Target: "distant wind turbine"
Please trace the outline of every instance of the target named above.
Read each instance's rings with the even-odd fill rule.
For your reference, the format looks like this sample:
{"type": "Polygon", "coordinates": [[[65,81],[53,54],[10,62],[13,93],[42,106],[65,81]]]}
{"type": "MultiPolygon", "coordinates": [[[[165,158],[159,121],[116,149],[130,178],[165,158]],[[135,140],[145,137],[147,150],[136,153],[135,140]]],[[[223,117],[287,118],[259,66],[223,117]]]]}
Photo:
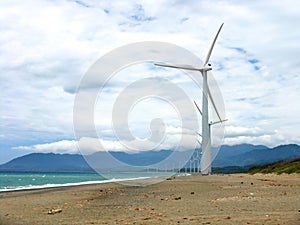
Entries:
{"type": "Polygon", "coordinates": [[[204,62],[203,66],[199,68],[189,65],[179,65],[160,63],[156,63],[153,65],[159,66],[173,68],[188,70],[197,71],[201,72],[203,79],[202,111],[198,106],[194,100],[194,102],[199,112],[202,116],[202,135],[198,134],[203,137],[202,138],[201,146],[202,150],[201,165],[201,174],[206,175],[211,174],[211,136],[210,127],[215,124],[223,122],[227,120],[221,119],[220,115],[208,86],[207,77],[207,72],[212,70],[211,64],[208,63],[214,46],[221,30],[224,24],[222,23],[210,47],[204,62]],[[209,96],[213,107],[217,115],[219,120],[215,122],[209,122],[208,103],[208,96],[209,96]]]}

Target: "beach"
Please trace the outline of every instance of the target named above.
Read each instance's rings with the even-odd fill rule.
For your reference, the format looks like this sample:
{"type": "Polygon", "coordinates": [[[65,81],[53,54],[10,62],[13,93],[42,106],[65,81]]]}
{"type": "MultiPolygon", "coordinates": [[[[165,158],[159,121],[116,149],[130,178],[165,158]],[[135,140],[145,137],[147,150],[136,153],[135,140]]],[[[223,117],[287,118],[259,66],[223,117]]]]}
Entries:
{"type": "Polygon", "coordinates": [[[6,192],[0,192],[0,224],[10,225],[18,224],[22,225],[31,224],[300,224],[300,174],[287,175],[263,174],[250,175],[246,174],[231,174],[229,175],[216,175],[204,176],[198,175],[175,177],[169,178],[164,181],[152,185],[140,186],[131,186],[118,183],[109,183],[39,189],[33,190],[25,190],[6,192]]]}

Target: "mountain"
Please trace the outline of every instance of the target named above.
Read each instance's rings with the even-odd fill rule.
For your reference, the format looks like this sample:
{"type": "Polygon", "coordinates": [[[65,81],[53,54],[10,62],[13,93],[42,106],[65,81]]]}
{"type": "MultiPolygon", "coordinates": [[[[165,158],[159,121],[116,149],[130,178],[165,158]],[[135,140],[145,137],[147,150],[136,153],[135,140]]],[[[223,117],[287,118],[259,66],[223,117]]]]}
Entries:
{"type": "Polygon", "coordinates": [[[233,145],[233,146],[226,145],[222,145],[215,159],[216,160],[220,160],[224,158],[235,156],[238,154],[242,154],[255,150],[268,149],[268,147],[261,145],[242,144],[241,144],[237,145],[233,145]]]}
{"type": "MultiPolygon", "coordinates": [[[[256,145],[243,144],[241,145],[229,146],[225,145],[221,147],[217,156],[214,160],[212,165],[218,172],[227,171],[238,171],[240,167],[249,168],[252,166],[260,165],[293,158],[300,157],[300,146],[294,144],[286,145],[282,145],[274,148],[270,148],[260,145],[256,145]]],[[[93,172],[93,171],[82,155],[74,154],[35,153],[33,153],[12,160],[0,166],[0,171],[27,172],[93,172]]],[[[112,168],[123,169],[115,167],[118,164],[113,164],[110,159],[112,155],[116,159],[132,166],[145,166],[154,164],[168,158],[169,155],[174,152],[171,150],[163,150],[159,151],[149,151],[131,154],[124,152],[110,152],[110,155],[102,152],[98,152],[86,157],[89,157],[89,163],[93,163],[93,158],[95,165],[99,165],[99,159],[101,159],[101,167],[108,169],[112,168]]],[[[173,161],[169,161],[174,167],[174,161],[179,162],[184,158],[184,152],[177,152],[177,154],[173,161]]]]}
{"type": "Polygon", "coordinates": [[[91,172],[93,171],[81,155],[75,154],[65,154],[43,153],[32,153],[12,160],[7,163],[0,166],[0,171],[21,172],[91,172]]]}
{"type": "Polygon", "coordinates": [[[300,157],[300,146],[293,144],[285,145],[278,146],[274,148],[268,148],[264,146],[255,146],[247,145],[249,146],[242,145],[232,146],[230,151],[228,147],[229,146],[225,146],[220,149],[219,153],[213,162],[213,167],[222,167],[237,166],[244,167],[242,166],[260,165],[274,162],[282,160],[285,160],[297,157],[300,157]],[[235,154],[232,153],[235,151],[235,154]]]}
{"type": "Polygon", "coordinates": [[[174,151],[170,150],[162,150],[158,151],[147,151],[134,154],[130,154],[123,152],[111,152],[111,155],[120,161],[124,162],[130,165],[137,166],[143,166],[152,165],[159,162],[164,159],[168,157],[174,151]]]}
{"type": "MultiPolygon", "coordinates": [[[[85,160],[84,156],[77,154],[65,154],[43,153],[33,153],[14,159],[0,166],[0,171],[22,172],[94,172],[94,171],[85,160]]],[[[110,155],[116,159],[126,164],[134,166],[145,166],[157,163],[166,158],[174,151],[168,150],[162,150],[160,151],[150,151],[142,152],[134,154],[130,154],[125,152],[110,152],[110,155]]],[[[115,166],[110,158],[109,154],[102,152],[98,152],[85,157],[89,159],[89,163],[93,163],[93,158],[95,161],[95,165],[98,165],[100,161],[102,163],[101,168],[112,168],[115,166]]]]}

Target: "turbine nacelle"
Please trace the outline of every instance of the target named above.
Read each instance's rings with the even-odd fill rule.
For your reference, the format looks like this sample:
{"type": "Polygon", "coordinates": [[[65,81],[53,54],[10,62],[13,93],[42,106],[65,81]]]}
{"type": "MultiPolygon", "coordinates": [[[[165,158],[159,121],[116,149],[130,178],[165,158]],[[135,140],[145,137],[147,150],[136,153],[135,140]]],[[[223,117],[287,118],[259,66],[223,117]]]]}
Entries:
{"type": "Polygon", "coordinates": [[[201,72],[205,71],[206,72],[212,70],[212,68],[210,64],[207,66],[202,68],[200,71],[201,72]]]}

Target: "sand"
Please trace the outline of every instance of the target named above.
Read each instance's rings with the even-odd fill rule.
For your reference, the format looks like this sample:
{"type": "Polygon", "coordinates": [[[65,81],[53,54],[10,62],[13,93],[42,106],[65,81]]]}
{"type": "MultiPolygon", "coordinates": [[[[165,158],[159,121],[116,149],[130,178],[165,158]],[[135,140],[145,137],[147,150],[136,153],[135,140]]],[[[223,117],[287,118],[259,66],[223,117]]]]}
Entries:
{"type": "Polygon", "coordinates": [[[231,175],[192,176],[178,177],[155,184],[143,187],[135,187],[113,183],[51,188],[47,189],[6,192],[0,192],[0,224],[20,224],[24,225],[41,224],[300,224],[300,175],[258,175],[235,174],[231,175]],[[51,210],[53,214],[47,213],[51,210]]]}

